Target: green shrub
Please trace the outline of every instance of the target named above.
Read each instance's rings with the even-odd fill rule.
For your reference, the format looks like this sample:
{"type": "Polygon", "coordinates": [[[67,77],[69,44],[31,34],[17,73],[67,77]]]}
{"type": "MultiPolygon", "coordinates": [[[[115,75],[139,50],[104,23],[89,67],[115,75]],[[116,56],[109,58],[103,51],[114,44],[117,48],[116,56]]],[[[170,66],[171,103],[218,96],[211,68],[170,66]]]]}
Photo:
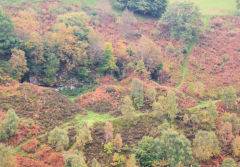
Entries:
{"type": "Polygon", "coordinates": [[[0,141],[6,141],[12,136],[16,134],[18,126],[19,120],[19,119],[14,110],[13,109],[9,109],[6,115],[6,118],[2,121],[0,121],[0,141]]]}
{"type": "Polygon", "coordinates": [[[201,21],[201,15],[199,11],[198,7],[195,6],[194,3],[188,2],[174,2],[168,6],[166,11],[163,16],[159,23],[161,23],[165,24],[168,28],[170,32],[172,38],[176,38],[181,40],[184,41],[191,41],[195,39],[200,35],[201,31],[200,25],[201,21]]]}
{"type": "Polygon", "coordinates": [[[63,149],[67,147],[69,143],[68,132],[66,130],[58,128],[59,127],[57,127],[53,129],[50,133],[48,137],[48,143],[55,147],[58,150],[65,150],[63,149]]]}

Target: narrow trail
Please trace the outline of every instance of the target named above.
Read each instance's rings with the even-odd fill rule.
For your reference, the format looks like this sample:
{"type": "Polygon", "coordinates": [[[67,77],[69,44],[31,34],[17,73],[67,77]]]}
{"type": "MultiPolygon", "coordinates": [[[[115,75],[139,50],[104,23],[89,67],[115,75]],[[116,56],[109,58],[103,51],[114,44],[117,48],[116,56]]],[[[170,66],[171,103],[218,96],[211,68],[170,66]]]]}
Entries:
{"type": "MultiPolygon", "coordinates": [[[[185,77],[187,73],[188,67],[187,62],[188,64],[188,60],[193,48],[197,41],[197,39],[195,39],[189,43],[188,46],[187,54],[185,58],[184,58],[182,70],[182,77],[180,81],[176,87],[174,88],[178,89],[182,86],[185,80],[185,77]]],[[[203,33],[204,31],[208,26],[209,22],[211,18],[210,16],[206,16],[205,18],[204,16],[204,20],[203,33]]]]}

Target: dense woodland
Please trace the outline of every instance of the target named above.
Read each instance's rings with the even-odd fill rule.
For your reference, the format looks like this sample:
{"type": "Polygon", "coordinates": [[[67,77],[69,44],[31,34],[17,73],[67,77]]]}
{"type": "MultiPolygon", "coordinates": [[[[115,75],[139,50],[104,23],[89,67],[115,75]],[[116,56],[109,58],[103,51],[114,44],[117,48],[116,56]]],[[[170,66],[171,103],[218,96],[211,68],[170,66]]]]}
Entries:
{"type": "Polygon", "coordinates": [[[210,166],[235,167],[240,166],[240,0],[210,0],[207,5],[205,0],[188,1],[176,0],[0,0],[0,167],[188,167],[201,167],[210,166]]]}

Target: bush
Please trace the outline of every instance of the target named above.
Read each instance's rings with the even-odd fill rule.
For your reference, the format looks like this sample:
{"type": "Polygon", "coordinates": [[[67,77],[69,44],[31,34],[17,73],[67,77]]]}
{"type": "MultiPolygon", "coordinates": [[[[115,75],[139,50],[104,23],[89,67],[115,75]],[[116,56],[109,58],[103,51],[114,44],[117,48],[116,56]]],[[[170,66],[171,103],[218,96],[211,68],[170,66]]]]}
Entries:
{"type": "Polygon", "coordinates": [[[167,26],[167,27],[170,32],[172,38],[176,38],[183,41],[191,41],[195,39],[200,35],[201,31],[199,23],[201,23],[201,15],[199,11],[198,7],[195,6],[194,3],[188,2],[176,2],[169,5],[160,22],[167,26]]]}
{"type": "Polygon", "coordinates": [[[48,143],[57,148],[55,149],[58,150],[65,150],[63,149],[67,147],[69,143],[68,132],[66,130],[58,128],[57,126],[56,128],[51,131],[48,137],[48,143]]]}
{"type": "Polygon", "coordinates": [[[9,109],[6,115],[6,118],[4,119],[5,120],[0,122],[0,141],[6,141],[12,136],[16,134],[18,126],[19,120],[19,119],[14,110],[13,109],[9,109]]]}

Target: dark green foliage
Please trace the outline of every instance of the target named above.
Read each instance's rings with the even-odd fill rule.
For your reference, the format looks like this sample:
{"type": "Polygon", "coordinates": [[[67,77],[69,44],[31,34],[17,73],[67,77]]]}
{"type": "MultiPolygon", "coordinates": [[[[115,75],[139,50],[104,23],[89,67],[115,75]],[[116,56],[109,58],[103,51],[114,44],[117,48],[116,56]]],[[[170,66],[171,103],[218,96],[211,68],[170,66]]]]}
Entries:
{"type": "Polygon", "coordinates": [[[131,10],[137,13],[159,17],[164,13],[167,6],[167,0],[129,0],[128,2],[128,6],[129,10],[131,10]]]}
{"type": "Polygon", "coordinates": [[[52,53],[52,54],[47,55],[46,62],[44,65],[44,71],[43,69],[44,74],[42,79],[43,83],[47,84],[45,85],[53,86],[56,82],[56,74],[59,69],[60,62],[59,61],[59,60],[56,55],[52,53]]]}
{"type": "Polygon", "coordinates": [[[167,26],[168,29],[172,38],[176,38],[183,41],[191,41],[195,39],[197,39],[201,32],[200,24],[201,22],[201,15],[198,8],[193,3],[189,2],[176,2],[169,5],[160,22],[167,26]]]}
{"type": "Polygon", "coordinates": [[[151,167],[154,162],[163,161],[161,160],[166,160],[168,164],[170,167],[174,167],[184,165],[182,166],[187,166],[192,163],[193,159],[191,148],[191,144],[189,140],[183,135],[180,135],[176,132],[169,129],[168,131],[164,131],[163,136],[161,140],[150,137],[145,136],[138,144],[139,145],[134,148],[134,152],[136,155],[136,159],[140,162],[141,166],[147,167],[151,167]]]}
{"type": "Polygon", "coordinates": [[[123,10],[127,8],[137,13],[145,15],[150,15],[156,17],[162,17],[160,16],[164,13],[167,6],[168,1],[166,0],[113,0],[112,3],[114,7],[118,9],[123,10]]]}
{"type": "Polygon", "coordinates": [[[137,108],[135,109],[140,109],[143,105],[144,98],[143,97],[143,85],[141,81],[139,79],[135,78],[132,81],[132,97],[134,105],[137,108]]]}
{"type": "Polygon", "coordinates": [[[237,167],[238,166],[236,162],[231,158],[225,158],[222,164],[222,167],[237,167]]]}
{"type": "Polygon", "coordinates": [[[16,134],[18,126],[19,120],[19,119],[14,110],[13,109],[9,109],[6,115],[6,118],[2,121],[1,119],[0,122],[0,141],[7,141],[9,138],[10,137],[16,134]]]}
{"type": "Polygon", "coordinates": [[[100,65],[99,70],[104,74],[111,74],[116,71],[118,71],[118,68],[116,64],[116,58],[114,54],[113,55],[113,51],[112,44],[108,42],[105,44],[104,55],[104,56],[100,62],[100,65]]]}
{"type": "Polygon", "coordinates": [[[176,134],[178,133],[174,131],[169,130],[171,131],[166,131],[163,136],[162,143],[163,141],[163,146],[162,150],[164,150],[164,157],[166,157],[166,159],[170,166],[171,167],[182,166],[180,165],[188,166],[193,160],[191,148],[191,144],[189,140],[183,135],[176,134]]]}
{"type": "Polygon", "coordinates": [[[11,53],[11,49],[15,47],[17,42],[17,37],[13,34],[14,32],[14,26],[10,16],[4,13],[1,7],[0,8],[0,59],[4,59],[6,60],[10,58],[11,53]]]}
{"type": "Polygon", "coordinates": [[[142,139],[134,149],[134,153],[136,156],[137,161],[139,161],[141,165],[141,166],[146,167],[151,167],[151,164],[155,161],[161,159],[163,154],[161,147],[161,143],[158,139],[154,139],[151,137],[146,136],[142,138],[142,139]]]}

